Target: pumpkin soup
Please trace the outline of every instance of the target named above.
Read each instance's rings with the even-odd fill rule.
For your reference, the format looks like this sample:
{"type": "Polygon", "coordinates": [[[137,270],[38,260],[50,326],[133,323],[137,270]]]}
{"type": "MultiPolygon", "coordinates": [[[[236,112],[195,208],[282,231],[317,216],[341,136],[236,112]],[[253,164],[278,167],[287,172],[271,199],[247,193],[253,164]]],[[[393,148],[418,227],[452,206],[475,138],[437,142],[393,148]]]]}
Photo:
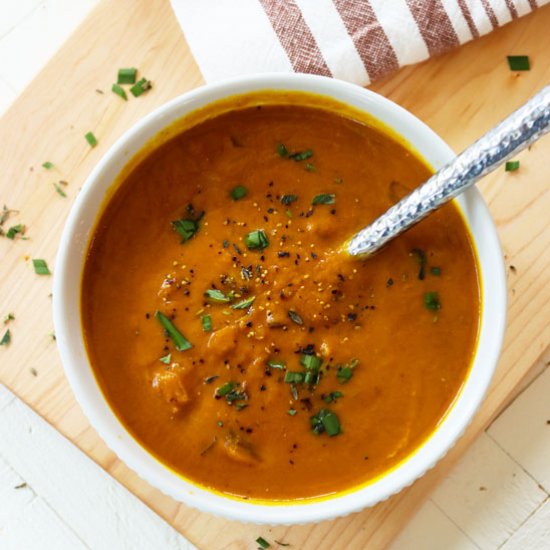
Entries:
{"type": "Polygon", "coordinates": [[[82,322],[90,361],[104,395],[119,419],[140,443],[167,466],[197,484],[235,497],[285,501],[318,497],[359,487],[396,466],[428,438],[458,395],[470,367],[478,334],[480,293],[475,254],[469,234],[454,203],[446,205],[370,259],[353,259],[341,251],[343,243],[430,175],[431,169],[395,137],[355,111],[329,109],[313,96],[286,94],[280,102],[275,92],[245,106],[238,99],[206,111],[202,119],[160,143],[154,143],[121,174],[115,191],[101,214],[89,247],[82,284],[82,322]]]}

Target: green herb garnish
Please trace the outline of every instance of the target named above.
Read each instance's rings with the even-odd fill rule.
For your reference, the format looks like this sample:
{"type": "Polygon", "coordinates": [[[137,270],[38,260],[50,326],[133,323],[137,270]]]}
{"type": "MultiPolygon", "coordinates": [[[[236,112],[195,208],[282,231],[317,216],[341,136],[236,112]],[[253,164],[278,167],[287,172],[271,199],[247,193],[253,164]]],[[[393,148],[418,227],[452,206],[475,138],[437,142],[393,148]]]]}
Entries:
{"type": "Polygon", "coordinates": [[[434,266],[430,268],[430,274],[434,276],[440,276],[441,274],[441,268],[436,266],[434,266]]]}
{"type": "Polygon", "coordinates": [[[335,204],[335,194],[320,194],[315,196],[312,200],[312,205],[330,205],[335,204]]]}
{"type": "Polygon", "coordinates": [[[303,325],[303,321],[299,314],[296,312],[292,310],[289,310],[288,313],[289,318],[295,323],[299,325],[303,325]]]}
{"type": "Polygon", "coordinates": [[[298,199],[298,196],[293,194],[286,194],[281,196],[280,201],[283,205],[287,206],[294,202],[298,199]]]}
{"type": "Polygon", "coordinates": [[[218,303],[230,303],[233,299],[233,292],[228,293],[228,295],[224,294],[221,290],[215,289],[207,289],[204,294],[207,298],[213,302],[218,303]]]}
{"type": "Polygon", "coordinates": [[[230,197],[234,200],[236,201],[241,199],[245,197],[248,193],[248,191],[246,187],[241,185],[239,185],[235,187],[230,191],[230,197]]]}
{"type": "Polygon", "coordinates": [[[314,355],[309,355],[303,354],[300,360],[300,364],[309,370],[314,370],[314,371],[319,369],[322,363],[322,359],[314,355]]]}
{"type": "Polygon", "coordinates": [[[215,395],[222,397],[225,396],[231,392],[234,388],[236,384],[233,382],[228,382],[215,389],[215,395]]]}
{"type": "Polygon", "coordinates": [[[318,413],[310,418],[312,430],[316,435],[325,432],[331,437],[342,433],[340,422],[336,414],[331,411],[324,409],[320,409],[318,413]]]}
{"type": "Polygon", "coordinates": [[[205,315],[201,317],[202,327],[204,332],[210,332],[212,331],[212,327],[211,316],[209,315],[205,315]]]}
{"type": "Polygon", "coordinates": [[[54,182],[53,185],[57,193],[61,196],[65,198],[67,197],[66,193],[64,191],[60,186],[59,184],[54,182]]]}
{"type": "Polygon", "coordinates": [[[278,144],[276,150],[277,150],[277,154],[282,157],[287,157],[288,155],[288,151],[284,144],[278,144]]]}
{"type": "Polygon", "coordinates": [[[171,353],[168,353],[168,354],[160,358],[159,361],[165,364],[170,364],[171,360],[171,353]]]}
{"type": "MultiPolygon", "coordinates": [[[[184,218],[171,222],[174,229],[182,238],[181,243],[184,243],[191,239],[198,231],[200,228],[200,221],[204,215],[203,211],[196,216],[192,218],[184,218]]],[[[192,213],[194,213],[194,210],[188,209],[192,213]]]]}
{"type": "Polygon", "coordinates": [[[303,383],[304,381],[304,373],[302,372],[294,372],[288,371],[285,373],[284,382],[287,383],[292,384],[299,383],[303,383]]]}
{"type": "Polygon", "coordinates": [[[356,359],[352,359],[349,364],[337,365],[337,369],[336,376],[339,382],[342,384],[346,383],[352,378],[354,370],[360,362],[356,359]]]}
{"type": "Polygon", "coordinates": [[[518,170],[520,166],[520,161],[507,161],[505,164],[505,171],[508,172],[513,172],[518,170]]]}
{"type": "Polygon", "coordinates": [[[291,408],[292,409],[288,409],[287,413],[291,416],[292,416],[296,415],[297,411],[296,410],[291,408]]]}
{"type": "Polygon", "coordinates": [[[419,266],[418,279],[420,280],[424,280],[425,276],[426,256],[425,252],[419,248],[415,248],[411,250],[410,255],[415,256],[418,262],[419,266]]]}
{"type": "Polygon", "coordinates": [[[242,300],[232,305],[231,306],[232,309],[245,309],[252,305],[255,299],[255,295],[250,297],[242,300]]]}
{"type": "Polygon", "coordinates": [[[50,170],[54,168],[54,164],[48,161],[47,161],[42,164],[42,167],[48,170],[50,170]]]}
{"type": "Polygon", "coordinates": [[[343,393],[339,391],[333,391],[323,397],[323,400],[328,404],[334,402],[339,398],[343,397],[343,393]]]}
{"type": "Polygon", "coordinates": [[[117,83],[120,84],[133,84],[136,82],[137,74],[137,68],[122,68],[118,70],[117,83]]]}
{"type": "Polygon", "coordinates": [[[9,329],[7,329],[2,338],[0,341],[0,346],[8,346],[11,342],[11,333],[9,329]]]}
{"type": "Polygon", "coordinates": [[[282,370],[284,370],[286,365],[285,361],[278,359],[267,360],[267,365],[271,368],[282,370]]]}
{"type": "Polygon", "coordinates": [[[310,148],[306,150],[301,152],[296,152],[288,155],[288,158],[298,162],[308,159],[313,156],[313,152],[310,148]]]}
{"type": "Polygon", "coordinates": [[[530,71],[530,64],[529,57],[525,55],[519,56],[507,56],[508,65],[511,71],[530,71]]]}
{"type": "Polygon", "coordinates": [[[424,303],[425,307],[429,310],[438,310],[442,307],[439,300],[439,296],[437,292],[426,292],[424,295],[424,303]]]}
{"type": "Polygon", "coordinates": [[[256,540],[256,541],[260,546],[264,550],[270,547],[271,546],[264,538],[260,537],[259,536],[256,540]]]}
{"type": "Polygon", "coordinates": [[[98,144],[97,138],[96,138],[94,134],[91,131],[87,133],[84,136],[89,145],[93,148],[98,144]]]}
{"type": "Polygon", "coordinates": [[[122,87],[117,84],[113,84],[111,89],[113,93],[114,93],[120,97],[124,100],[127,101],[127,96],[126,92],[122,87]]]}
{"type": "Polygon", "coordinates": [[[15,316],[13,312],[10,312],[4,317],[3,322],[4,324],[8,324],[10,321],[15,320],[15,316]]]}
{"type": "Polygon", "coordinates": [[[155,313],[155,317],[160,323],[170,338],[171,338],[175,345],[175,348],[179,351],[184,351],[189,349],[193,347],[191,343],[184,337],[174,325],[170,319],[161,312],[157,310],[155,313]]]}
{"type": "Polygon", "coordinates": [[[314,165],[310,163],[307,163],[305,167],[307,171],[312,172],[314,171],[314,165]]]}
{"type": "Polygon", "coordinates": [[[49,269],[45,260],[41,259],[33,259],[32,261],[34,268],[36,274],[41,275],[50,275],[51,273],[49,269]]]}
{"type": "Polygon", "coordinates": [[[249,233],[245,236],[245,243],[248,249],[253,250],[263,250],[269,246],[269,241],[267,236],[264,230],[260,229],[261,230],[256,230],[249,233]]]}
{"type": "Polygon", "coordinates": [[[134,97],[139,97],[144,93],[152,88],[152,82],[146,79],[147,78],[142,78],[131,87],[130,91],[134,97]]]}
{"type": "Polygon", "coordinates": [[[16,235],[19,234],[24,234],[25,230],[25,226],[22,224],[17,224],[17,225],[10,227],[6,233],[6,237],[12,240],[14,240],[16,235]]]}

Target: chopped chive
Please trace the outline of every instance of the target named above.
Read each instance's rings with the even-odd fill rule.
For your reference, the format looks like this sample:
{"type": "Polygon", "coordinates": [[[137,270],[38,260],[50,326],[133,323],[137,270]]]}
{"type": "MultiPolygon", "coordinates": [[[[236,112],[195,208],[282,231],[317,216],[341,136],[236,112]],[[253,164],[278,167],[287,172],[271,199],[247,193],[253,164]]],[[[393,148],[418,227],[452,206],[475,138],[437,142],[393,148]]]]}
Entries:
{"type": "Polygon", "coordinates": [[[520,162],[519,160],[517,161],[507,161],[505,164],[505,171],[508,172],[513,172],[518,170],[520,166],[520,162]]]}
{"type": "Polygon", "coordinates": [[[227,295],[221,291],[217,289],[209,289],[205,291],[204,295],[208,298],[213,302],[218,303],[228,303],[232,301],[233,297],[232,293],[227,295]]]}
{"type": "Polygon", "coordinates": [[[184,337],[174,325],[171,320],[167,317],[161,312],[157,310],[155,313],[155,318],[157,319],[173,342],[174,342],[176,350],[180,351],[184,351],[192,348],[192,344],[184,337]]]}
{"type": "Polygon", "coordinates": [[[298,162],[309,159],[309,158],[313,156],[313,152],[310,148],[306,150],[301,152],[296,152],[288,155],[288,158],[298,162]]]}
{"type": "Polygon", "coordinates": [[[311,172],[314,171],[314,165],[310,163],[307,163],[305,167],[307,171],[311,172]]]}
{"type": "Polygon", "coordinates": [[[215,389],[215,395],[222,397],[225,396],[231,392],[234,388],[236,384],[233,382],[228,382],[215,389]]]}
{"type": "Polygon", "coordinates": [[[87,133],[84,136],[89,145],[93,148],[98,144],[98,142],[94,134],[91,131],[87,133]]]}
{"type": "Polygon", "coordinates": [[[337,369],[336,376],[338,380],[341,384],[347,383],[353,376],[353,372],[359,363],[358,359],[353,359],[347,364],[341,365],[337,365],[337,369]]]}
{"type": "Polygon", "coordinates": [[[210,384],[214,381],[219,378],[219,375],[212,375],[214,376],[210,376],[204,379],[204,384],[210,384]]]}
{"type": "Polygon", "coordinates": [[[54,164],[48,161],[47,161],[42,164],[42,167],[48,170],[50,170],[54,168],[54,164]]]}
{"type": "Polygon", "coordinates": [[[276,149],[279,156],[283,157],[283,158],[288,156],[288,151],[284,144],[278,144],[276,149]]]}
{"type": "Polygon", "coordinates": [[[16,235],[19,234],[24,234],[25,230],[25,226],[22,224],[17,224],[17,225],[10,227],[6,233],[6,237],[12,240],[14,240],[16,235]]]}
{"type": "Polygon", "coordinates": [[[168,353],[168,354],[160,358],[159,361],[165,364],[170,364],[171,360],[171,353],[168,353]]]}
{"type": "Polygon", "coordinates": [[[152,82],[146,79],[147,78],[142,78],[130,88],[130,91],[134,97],[139,97],[144,93],[152,88],[152,82]]]}
{"type": "Polygon", "coordinates": [[[289,318],[295,323],[299,325],[303,325],[303,321],[299,314],[296,312],[292,310],[289,310],[288,313],[289,318]]]}
{"type": "Polygon", "coordinates": [[[316,434],[320,434],[326,432],[331,437],[342,433],[340,422],[336,414],[331,411],[324,409],[320,409],[318,413],[310,418],[312,431],[316,434]]]}
{"type": "Polygon", "coordinates": [[[259,536],[256,540],[256,541],[260,546],[262,549],[266,549],[270,547],[271,546],[264,538],[260,537],[259,536]]]}
{"type": "Polygon", "coordinates": [[[429,310],[440,310],[441,306],[438,293],[436,292],[426,292],[424,295],[424,303],[425,307],[429,310]]]}
{"type": "Polygon", "coordinates": [[[434,266],[430,268],[430,271],[431,275],[436,276],[440,276],[441,274],[441,268],[437,266],[434,266]]]}
{"type": "Polygon", "coordinates": [[[212,331],[212,327],[211,316],[209,315],[205,315],[201,317],[202,327],[204,332],[210,332],[212,331]]]}
{"type": "Polygon", "coordinates": [[[269,246],[269,241],[267,236],[264,230],[256,230],[249,233],[245,236],[245,244],[249,250],[256,250],[254,249],[263,250],[269,246]]]}
{"type": "Polygon", "coordinates": [[[294,194],[286,194],[281,196],[280,201],[283,205],[287,206],[294,202],[298,199],[298,196],[294,194]]]}
{"type": "MultiPolygon", "coordinates": [[[[204,212],[200,212],[200,213],[192,218],[184,218],[171,222],[173,228],[182,238],[181,243],[184,243],[191,239],[198,231],[200,228],[200,221],[204,215],[204,212]]],[[[192,210],[193,215],[195,210],[192,210]]]]}
{"type": "Polygon", "coordinates": [[[292,409],[288,409],[287,413],[291,416],[294,416],[297,412],[296,410],[291,408],[292,409]]]}
{"type": "Polygon", "coordinates": [[[302,372],[294,372],[288,371],[285,373],[284,382],[287,383],[292,384],[299,383],[303,383],[304,379],[304,373],[302,372]]]}
{"type": "Polygon", "coordinates": [[[36,274],[41,275],[50,275],[51,273],[49,269],[45,260],[41,259],[33,259],[32,261],[34,268],[36,274]]]}
{"type": "Polygon", "coordinates": [[[300,360],[300,364],[309,370],[318,370],[322,363],[322,359],[314,355],[309,355],[303,354],[300,360]]]}
{"type": "Polygon", "coordinates": [[[424,280],[425,276],[426,256],[425,252],[419,248],[413,248],[410,253],[411,256],[415,256],[418,262],[419,266],[418,279],[420,280],[424,280]]]}
{"type": "Polygon", "coordinates": [[[243,185],[239,185],[235,187],[230,191],[230,197],[234,200],[236,201],[241,199],[245,197],[248,193],[248,189],[244,186],[243,185]]]}
{"type": "Polygon", "coordinates": [[[250,297],[242,300],[232,305],[231,306],[232,309],[245,309],[252,305],[255,299],[255,295],[250,297]]]}
{"type": "Polygon", "coordinates": [[[338,391],[333,391],[323,397],[324,401],[329,404],[336,401],[339,398],[343,397],[343,396],[342,392],[338,391]]]}
{"type": "Polygon", "coordinates": [[[68,196],[60,186],[59,184],[54,182],[53,185],[57,193],[61,196],[65,198],[68,196]]]}
{"type": "Polygon", "coordinates": [[[315,196],[312,200],[312,205],[330,205],[335,204],[335,194],[320,194],[315,196]]]}
{"type": "Polygon", "coordinates": [[[271,368],[277,369],[284,370],[286,365],[285,361],[278,359],[267,360],[267,365],[271,368]]]}
{"type": "Polygon", "coordinates": [[[136,82],[137,74],[137,68],[122,68],[118,70],[117,81],[118,84],[133,84],[136,82]]]}
{"type": "Polygon", "coordinates": [[[124,100],[127,101],[127,96],[126,92],[122,87],[115,83],[116,84],[113,84],[111,89],[113,93],[114,93],[120,97],[124,100]]]}
{"type": "Polygon", "coordinates": [[[528,56],[524,55],[518,56],[507,56],[508,65],[511,71],[530,71],[530,61],[528,56]]]}
{"type": "Polygon", "coordinates": [[[0,341],[0,346],[8,346],[11,342],[11,334],[10,329],[7,329],[2,338],[0,341]]]}
{"type": "Polygon", "coordinates": [[[315,370],[311,370],[311,371],[306,372],[304,376],[304,383],[308,385],[314,385],[318,384],[320,377],[320,376],[319,372],[315,370]]]}

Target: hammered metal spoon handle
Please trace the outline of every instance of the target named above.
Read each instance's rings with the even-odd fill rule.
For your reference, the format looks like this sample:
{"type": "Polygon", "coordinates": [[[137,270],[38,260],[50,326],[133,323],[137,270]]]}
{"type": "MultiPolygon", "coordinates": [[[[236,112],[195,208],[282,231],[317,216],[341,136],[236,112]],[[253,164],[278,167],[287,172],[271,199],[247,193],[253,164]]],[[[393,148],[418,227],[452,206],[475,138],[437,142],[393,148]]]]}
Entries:
{"type": "Polygon", "coordinates": [[[461,193],[486,174],[494,170],[504,162],[533,142],[537,140],[550,130],[550,86],[547,86],[516,111],[466,149],[419,187],[401,200],[367,227],[356,234],[346,244],[347,251],[352,256],[372,254],[389,241],[421,220],[431,212],[461,193]]]}

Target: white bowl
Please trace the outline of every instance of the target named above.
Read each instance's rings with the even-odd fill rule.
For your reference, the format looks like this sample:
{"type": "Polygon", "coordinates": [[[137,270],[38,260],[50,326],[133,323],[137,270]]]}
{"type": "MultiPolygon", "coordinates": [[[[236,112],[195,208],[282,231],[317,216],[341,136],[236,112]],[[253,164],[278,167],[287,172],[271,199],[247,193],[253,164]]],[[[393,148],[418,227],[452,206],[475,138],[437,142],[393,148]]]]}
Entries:
{"type": "Polygon", "coordinates": [[[200,510],[237,520],[257,523],[286,524],[313,522],[345,515],[372,505],[400,491],[426,472],[446,453],[465,429],[482,401],[497,363],[504,333],[506,310],[505,270],[496,230],[487,208],[477,189],[471,188],[457,200],[474,239],[481,271],[482,309],[479,340],[472,368],[461,392],[450,411],[429,439],[398,466],[372,483],[350,492],[321,500],[279,504],[262,504],[226,497],[196,486],[177,475],[152,456],[132,438],[110,409],[94,377],[86,352],[81,328],[80,293],[84,261],[90,237],[108,189],[128,161],[152,137],[171,123],[196,109],[228,96],[261,90],[296,90],[325,95],[367,112],[397,132],[408,142],[437,170],[454,157],[453,151],[433,131],[407,111],[381,96],[354,85],[325,77],[277,74],[248,76],[198,88],[173,100],[154,111],[125,133],[110,149],[91,173],[76,200],[65,226],[58,251],[53,294],[54,323],[58,346],[67,377],[80,404],[91,423],[112,450],[144,479],[170,496],[200,510]]]}

